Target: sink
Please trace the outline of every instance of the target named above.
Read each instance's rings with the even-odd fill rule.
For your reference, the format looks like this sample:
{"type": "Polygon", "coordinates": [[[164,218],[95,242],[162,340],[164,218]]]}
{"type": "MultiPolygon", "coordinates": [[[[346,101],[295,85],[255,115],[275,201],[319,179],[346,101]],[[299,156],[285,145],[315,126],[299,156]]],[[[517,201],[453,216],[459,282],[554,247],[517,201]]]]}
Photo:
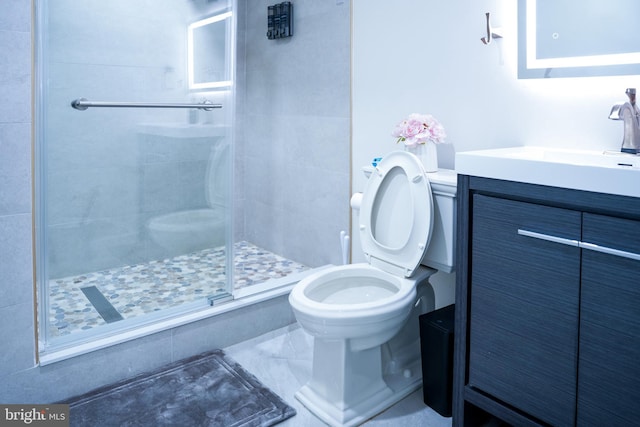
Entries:
{"type": "Polygon", "coordinates": [[[485,150],[474,152],[482,155],[521,159],[536,161],[541,161],[562,163],[576,165],[606,167],[640,168],[640,156],[625,153],[609,151],[592,151],[578,150],[558,149],[538,147],[517,147],[495,150],[485,150]]]}
{"type": "Polygon", "coordinates": [[[461,174],[529,183],[635,197],[640,197],[640,156],[612,151],[597,151],[562,149],[530,146],[461,152],[456,154],[456,171],[461,174]]]}

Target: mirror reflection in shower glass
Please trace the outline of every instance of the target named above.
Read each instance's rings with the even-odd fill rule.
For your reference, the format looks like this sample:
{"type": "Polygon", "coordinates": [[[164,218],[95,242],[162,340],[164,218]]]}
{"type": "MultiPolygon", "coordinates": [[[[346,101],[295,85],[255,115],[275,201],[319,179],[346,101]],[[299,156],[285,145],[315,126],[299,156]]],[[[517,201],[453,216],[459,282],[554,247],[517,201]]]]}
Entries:
{"type": "Polygon", "coordinates": [[[188,29],[188,57],[189,85],[190,89],[207,89],[231,86],[231,52],[229,48],[230,26],[231,12],[226,12],[192,23],[188,29]]]}
{"type": "MultiPolygon", "coordinates": [[[[38,280],[38,334],[41,354],[120,332],[200,309],[232,297],[231,175],[233,171],[231,153],[231,90],[223,90],[201,96],[225,107],[207,112],[181,108],[91,108],[80,112],[69,105],[77,97],[98,101],[168,105],[198,102],[187,84],[187,24],[231,10],[231,2],[155,0],[153,9],[147,3],[127,0],[57,0],[53,2],[36,1],[38,62],[36,101],[38,114],[35,163],[36,185],[36,273],[38,280]]],[[[205,28],[212,28],[219,24],[231,32],[227,17],[205,28]]],[[[231,47],[220,48],[222,52],[233,51],[231,47]]]]}

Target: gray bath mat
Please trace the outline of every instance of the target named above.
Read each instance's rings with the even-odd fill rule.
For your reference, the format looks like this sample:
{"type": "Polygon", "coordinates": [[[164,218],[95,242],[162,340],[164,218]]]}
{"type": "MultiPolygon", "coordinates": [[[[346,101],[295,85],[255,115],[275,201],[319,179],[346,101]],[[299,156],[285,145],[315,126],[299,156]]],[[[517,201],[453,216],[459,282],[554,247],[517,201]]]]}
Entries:
{"type": "Polygon", "coordinates": [[[295,415],[296,411],[220,350],[217,350],[174,363],[156,372],[141,375],[133,379],[94,391],[69,401],[71,426],[179,426],[183,427],[196,426],[244,427],[271,426],[295,415]]]}

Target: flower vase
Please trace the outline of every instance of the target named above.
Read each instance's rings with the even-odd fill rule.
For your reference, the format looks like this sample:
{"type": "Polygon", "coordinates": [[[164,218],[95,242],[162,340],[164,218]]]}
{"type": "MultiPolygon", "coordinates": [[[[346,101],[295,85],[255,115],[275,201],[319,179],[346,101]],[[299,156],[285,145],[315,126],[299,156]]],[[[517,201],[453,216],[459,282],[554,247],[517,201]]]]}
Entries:
{"type": "Polygon", "coordinates": [[[405,146],[405,150],[417,156],[421,161],[425,170],[425,172],[430,173],[437,172],[438,168],[437,147],[435,143],[431,142],[427,142],[424,144],[418,144],[411,146],[405,146]]]}

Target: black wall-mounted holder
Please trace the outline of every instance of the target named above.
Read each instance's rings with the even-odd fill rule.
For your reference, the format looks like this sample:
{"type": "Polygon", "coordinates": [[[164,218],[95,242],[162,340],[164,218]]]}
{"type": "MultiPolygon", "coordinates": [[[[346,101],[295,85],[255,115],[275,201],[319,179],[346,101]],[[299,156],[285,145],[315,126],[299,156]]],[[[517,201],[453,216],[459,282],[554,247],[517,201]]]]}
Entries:
{"type": "Polygon", "coordinates": [[[290,37],[293,35],[293,6],[291,2],[288,1],[277,4],[268,7],[267,24],[267,38],[271,40],[276,39],[290,37]]]}

